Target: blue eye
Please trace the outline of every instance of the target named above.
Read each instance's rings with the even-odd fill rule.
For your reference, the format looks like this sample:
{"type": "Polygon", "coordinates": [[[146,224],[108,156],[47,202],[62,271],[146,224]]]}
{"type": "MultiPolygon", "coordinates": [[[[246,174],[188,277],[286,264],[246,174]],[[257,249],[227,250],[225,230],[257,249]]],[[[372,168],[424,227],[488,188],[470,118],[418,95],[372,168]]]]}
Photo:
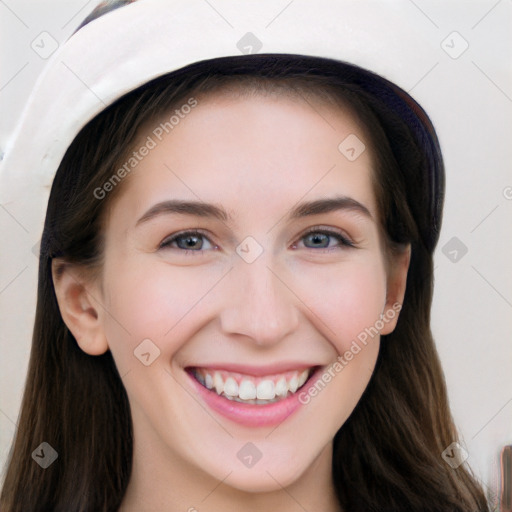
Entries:
{"type": "MultiPolygon", "coordinates": [[[[167,238],[160,244],[159,249],[165,249],[180,250],[189,253],[201,253],[206,250],[210,250],[218,248],[202,233],[196,230],[192,230],[175,234],[167,238]]],[[[339,249],[345,247],[355,247],[353,242],[339,232],[325,229],[313,228],[299,239],[307,249],[323,249],[330,250],[339,249]]],[[[297,243],[294,243],[292,249],[297,249],[297,243]]]]}
{"type": "Polygon", "coordinates": [[[188,251],[199,252],[205,249],[210,249],[214,248],[213,246],[206,236],[197,231],[187,231],[172,236],[164,240],[160,245],[160,249],[170,248],[179,249],[188,251]]]}
{"type": "Polygon", "coordinates": [[[317,249],[331,249],[340,248],[340,246],[355,247],[353,242],[338,232],[324,229],[312,229],[300,239],[304,241],[304,245],[308,248],[317,249]],[[333,245],[332,241],[337,241],[337,244],[333,245]]]}

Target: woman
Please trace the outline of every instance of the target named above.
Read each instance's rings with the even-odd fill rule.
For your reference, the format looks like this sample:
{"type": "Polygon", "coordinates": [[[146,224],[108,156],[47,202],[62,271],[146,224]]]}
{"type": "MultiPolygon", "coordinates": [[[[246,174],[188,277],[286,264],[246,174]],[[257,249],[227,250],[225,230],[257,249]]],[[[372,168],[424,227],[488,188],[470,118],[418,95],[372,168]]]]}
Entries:
{"type": "MultiPolygon", "coordinates": [[[[127,65],[96,53],[95,76],[108,97],[92,88],[85,100],[64,91],[51,126],[71,116],[62,106],[74,99],[82,122],[54,128],[60,137],[42,134],[34,143],[53,178],[41,246],[37,310],[29,372],[22,410],[2,495],[2,510],[284,510],[361,511],[487,511],[482,490],[463,463],[452,468],[441,455],[458,438],[448,407],[444,380],[430,330],[433,267],[431,258],[439,236],[444,188],[443,162],[432,123],[419,105],[400,88],[371,72],[336,60],[277,52],[235,57],[220,44],[217,50],[169,62],[152,54],[151,46],[133,45],[152,63],[126,77],[127,65]],[[47,152],[54,139],[58,148],[47,152]]],[[[78,55],[100,30],[112,48],[121,40],[128,46],[168,23],[183,21],[188,7],[150,0],[140,0],[83,27],[68,43],[78,55]]],[[[51,84],[58,70],[45,78],[51,84]]]]}

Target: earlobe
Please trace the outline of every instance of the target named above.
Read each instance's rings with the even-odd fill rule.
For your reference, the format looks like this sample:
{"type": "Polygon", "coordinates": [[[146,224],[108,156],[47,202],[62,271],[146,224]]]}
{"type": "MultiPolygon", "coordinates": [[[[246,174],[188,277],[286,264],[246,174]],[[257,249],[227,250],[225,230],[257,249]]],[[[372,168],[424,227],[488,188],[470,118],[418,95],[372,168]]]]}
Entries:
{"type": "Polygon", "coordinates": [[[71,332],[81,349],[89,355],[99,355],[105,353],[108,349],[108,343],[104,333],[102,321],[101,308],[95,294],[100,294],[96,286],[84,277],[83,273],[79,273],[73,265],[54,258],[52,262],[52,276],[57,300],[63,321],[71,332]]]}
{"type": "Polygon", "coordinates": [[[387,284],[387,289],[386,302],[383,313],[384,327],[381,331],[381,335],[385,335],[390,333],[395,329],[403,302],[405,296],[407,277],[411,256],[411,247],[409,244],[405,249],[395,256],[390,268],[387,284]]]}

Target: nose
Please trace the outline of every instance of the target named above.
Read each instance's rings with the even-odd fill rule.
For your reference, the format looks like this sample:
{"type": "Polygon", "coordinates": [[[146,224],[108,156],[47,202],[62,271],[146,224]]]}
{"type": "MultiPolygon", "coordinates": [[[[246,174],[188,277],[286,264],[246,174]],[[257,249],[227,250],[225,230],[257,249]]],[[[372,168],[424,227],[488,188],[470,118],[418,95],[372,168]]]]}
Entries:
{"type": "Polygon", "coordinates": [[[227,293],[228,297],[224,303],[220,316],[220,320],[222,332],[227,335],[241,335],[250,338],[253,343],[262,346],[274,345],[296,330],[299,322],[299,312],[294,300],[295,296],[287,286],[286,281],[277,271],[271,268],[268,259],[262,256],[251,264],[239,259],[230,273],[227,293]]]}

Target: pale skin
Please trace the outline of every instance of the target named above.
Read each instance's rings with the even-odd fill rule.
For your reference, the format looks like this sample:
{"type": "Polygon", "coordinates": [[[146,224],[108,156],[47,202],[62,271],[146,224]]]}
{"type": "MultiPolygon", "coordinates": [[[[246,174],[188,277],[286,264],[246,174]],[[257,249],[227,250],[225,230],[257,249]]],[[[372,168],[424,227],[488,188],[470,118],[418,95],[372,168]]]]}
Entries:
{"type": "MultiPolygon", "coordinates": [[[[223,362],[263,366],[280,362],[327,366],[347,351],[358,334],[403,300],[410,253],[407,249],[387,265],[371,180],[372,166],[370,146],[352,163],[337,148],[350,133],[365,141],[362,129],[347,112],[316,102],[281,96],[233,97],[218,95],[200,99],[198,106],[144,158],[123,185],[123,191],[112,206],[106,227],[105,264],[100,282],[89,279],[70,266],[54,284],[62,316],[83,351],[94,356],[111,350],[130,400],[135,440],[132,474],[121,512],[177,511],[339,511],[331,476],[332,439],[356,406],[373,372],[380,345],[379,335],[372,339],[320,393],[277,427],[247,427],[210,410],[197,395],[184,368],[223,362]],[[139,218],[155,204],[172,199],[215,204],[230,216],[226,219],[181,213],[161,214],[136,225],[139,218]],[[289,219],[289,213],[300,203],[344,196],[367,209],[346,208],[289,219]],[[201,235],[193,249],[183,250],[175,239],[166,248],[159,245],[178,232],[198,229],[201,235]],[[248,263],[235,252],[238,245],[250,235],[264,250],[254,262],[248,263]],[[134,356],[134,350],[146,338],[159,348],[161,354],[147,367],[134,356]],[[248,469],[236,455],[250,441],[263,454],[257,464],[248,469]],[[348,239],[354,246],[342,244],[336,234],[348,239]],[[320,232],[320,238],[305,237],[309,231],[320,232]],[[330,237],[321,235],[326,229],[336,233],[330,237]]],[[[398,314],[381,329],[381,336],[394,330],[398,314]]]]}

